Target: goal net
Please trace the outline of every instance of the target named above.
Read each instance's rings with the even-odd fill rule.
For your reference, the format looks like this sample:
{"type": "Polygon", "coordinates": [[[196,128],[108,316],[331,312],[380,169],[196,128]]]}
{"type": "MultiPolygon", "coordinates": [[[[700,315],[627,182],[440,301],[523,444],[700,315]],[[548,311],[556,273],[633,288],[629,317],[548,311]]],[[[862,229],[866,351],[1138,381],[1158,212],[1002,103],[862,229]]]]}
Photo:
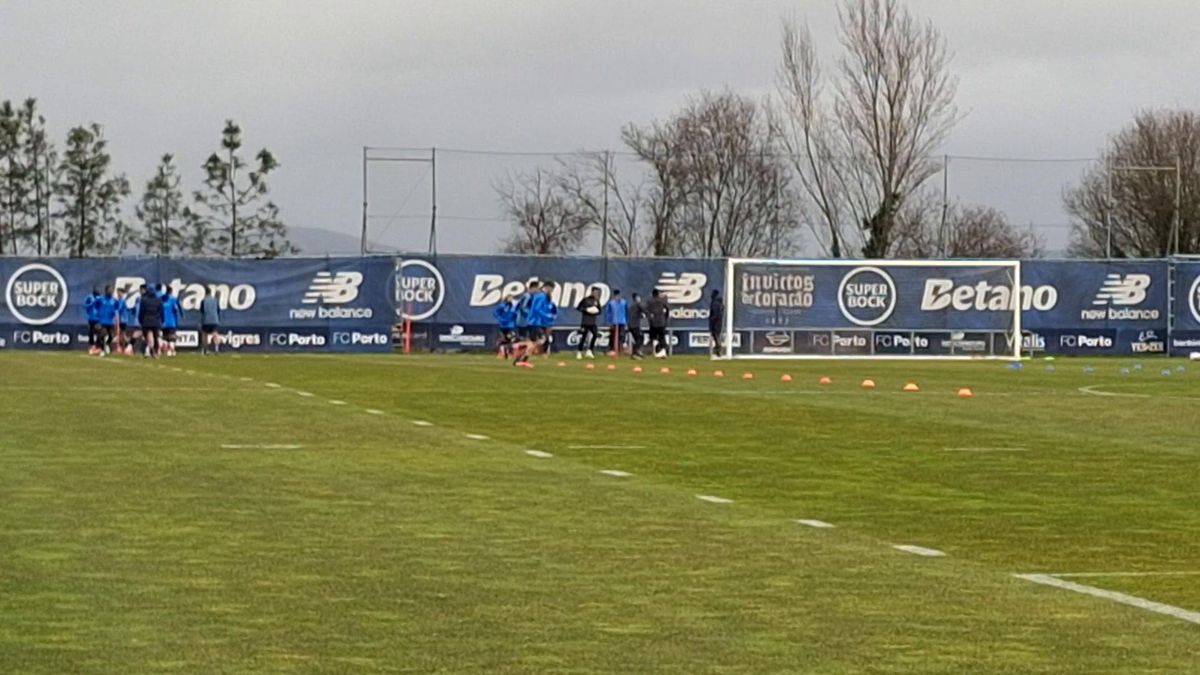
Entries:
{"type": "Polygon", "coordinates": [[[726,271],[726,305],[723,353],[727,358],[1020,358],[1022,304],[1020,261],[872,261],[729,259],[726,271]]]}

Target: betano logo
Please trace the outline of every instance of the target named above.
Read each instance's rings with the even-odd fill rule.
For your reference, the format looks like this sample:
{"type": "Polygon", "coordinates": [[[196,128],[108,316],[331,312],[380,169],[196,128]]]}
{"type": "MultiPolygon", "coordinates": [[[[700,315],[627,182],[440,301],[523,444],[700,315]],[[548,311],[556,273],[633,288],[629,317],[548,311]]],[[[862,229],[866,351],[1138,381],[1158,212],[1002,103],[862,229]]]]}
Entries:
{"type": "Polygon", "coordinates": [[[302,304],[347,304],[357,299],[363,279],[363,273],[355,271],[342,271],[334,273],[323,271],[315,275],[302,300],[302,304]]]}

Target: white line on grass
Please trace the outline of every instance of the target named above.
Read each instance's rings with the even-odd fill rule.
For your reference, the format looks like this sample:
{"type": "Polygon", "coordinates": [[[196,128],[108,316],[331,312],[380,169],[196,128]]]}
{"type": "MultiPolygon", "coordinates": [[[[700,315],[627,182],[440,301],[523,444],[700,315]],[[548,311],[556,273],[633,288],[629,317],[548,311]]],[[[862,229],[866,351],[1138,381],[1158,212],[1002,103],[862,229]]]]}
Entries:
{"type": "Polygon", "coordinates": [[[253,381],[252,378],[243,376],[239,379],[244,382],[249,382],[253,381]]]}
{"type": "Polygon", "coordinates": [[[1045,575],[1061,578],[1104,577],[1143,577],[1166,576],[1195,576],[1200,575],[1200,571],[1187,571],[1131,572],[1100,572],[1078,573],[1058,573],[1045,575]]]}
{"type": "Polygon", "coordinates": [[[610,476],[617,477],[628,477],[632,475],[631,473],[619,470],[611,469],[607,469],[603,470],[600,470],[599,473],[610,476]]]}
{"type": "Polygon", "coordinates": [[[725,504],[733,503],[734,500],[712,495],[696,495],[696,498],[710,503],[725,504]]]}
{"type": "Polygon", "coordinates": [[[376,415],[382,415],[385,413],[381,410],[367,408],[369,409],[365,409],[365,412],[369,414],[376,415]]]}
{"type": "Polygon", "coordinates": [[[567,449],[643,449],[646,447],[642,445],[568,445],[567,449]]]}
{"type": "Polygon", "coordinates": [[[894,545],[893,548],[897,550],[920,556],[929,557],[942,557],[946,555],[943,551],[914,545],[894,545]]]}
{"type": "Polygon", "coordinates": [[[423,420],[412,420],[411,423],[416,426],[427,427],[433,426],[433,423],[423,420]]]}
{"type": "Polygon", "coordinates": [[[1097,389],[1099,385],[1092,385],[1077,388],[1081,393],[1099,396],[1114,397],[1145,398],[1151,398],[1150,394],[1141,394],[1121,393],[1101,391],[1097,389]]]}
{"type": "Polygon", "coordinates": [[[296,392],[299,396],[304,397],[314,397],[314,394],[310,392],[304,391],[298,391],[296,392]]]}
{"type": "Polygon", "coordinates": [[[333,405],[342,406],[347,405],[347,401],[337,400],[330,400],[329,403],[333,405]]]}
{"type": "Polygon", "coordinates": [[[265,382],[264,385],[265,386],[269,388],[277,388],[275,389],[281,388],[281,385],[273,382],[265,382]]]}
{"type": "Polygon", "coordinates": [[[1001,446],[966,446],[962,447],[944,447],[943,452],[969,452],[976,453],[999,452],[1029,452],[1031,448],[1020,446],[1013,446],[1009,447],[1001,446]]]}
{"type": "Polygon", "coordinates": [[[544,459],[553,457],[553,454],[548,452],[537,450],[526,450],[526,454],[535,457],[544,459]]]}
{"type": "Polygon", "coordinates": [[[488,436],[480,434],[468,433],[464,435],[469,439],[476,440],[491,440],[488,436]]]}
{"type": "Polygon", "coordinates": [[[809,519],[798,519],[794,522],[814,528],[834,528],[834,525],[824,521],[809,519]]]}
{"type": "Polygon", "coordinates": [[[301,449],[303,446],[299,444],[222,444],[220,448],[227,449],[301,449]]]}
{"type": "Polygon", "coordinates": [[[1200,612],[1191,611],[1175,606],[1149,600],[1136,596],[1077,583],[1061,579],[1051,575],[1043,574],[1014,574],[1015,577],[1035,583],[1046,585],[1100,598],[1173,617],[1196,624],[1200,624],[1200,612]]]}

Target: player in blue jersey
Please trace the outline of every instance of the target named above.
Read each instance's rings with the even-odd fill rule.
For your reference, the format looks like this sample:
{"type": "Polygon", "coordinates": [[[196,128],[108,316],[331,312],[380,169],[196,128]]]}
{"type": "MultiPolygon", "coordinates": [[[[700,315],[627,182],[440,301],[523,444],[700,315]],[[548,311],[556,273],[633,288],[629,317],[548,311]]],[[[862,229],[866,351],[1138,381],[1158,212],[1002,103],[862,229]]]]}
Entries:
{"type": "Polygon", "coordinates": [[[116,328],[119,324],[120,303],[114,294],[112,285],[105,287],[104,295],[97,301],[97,319],[99,326],[99,344],[101,356],[111,353],[111,349],[116,333],[116,328]]]}
{"type": "Polygon", "coordinates": [[[89,354],[96,354],[100,352],[99,343],[99,323],[98,319],[99,301],[102,296],[99,286],[95,286],[92,291],[84,300],[83,305],[88,326],[88,336],[89,354]]]}
{"type": "Polygon", "coordinates": [[[137,318],[137,295],[132,290],[127,293],[124,288],[116,290],[119,304],[118,317],[119,322],[118,339],[118,350],[126,355],[132,355],[135,351],[140,340],[140,330],[137,318]]]}
{"type": "Polygon", "coordinates": [[[538,281],[530,280],[527,284],[526,290],[515,299],[516,311],[516,332],[519,340],[528,340],[530,336],[530,305],[534,296],[539,292],[540,285],[538,281]]]}
{"type": "Polygon", "coordinates": [[[528,339],[518,346],[520,354],[514,362],[516,366],[533,367],[528,363],[530,355],[537,353],[548,354],[550,339],[550,334],[557,319],[558,309],[551,296],[556,284],[552,281],[545,281],[542,285],[540,291],[531,296],[529,307],[529,322],[530,326],[528,339]]]}
{"type": "Polygon", "coordinates": [[[168,356],[175,356],[176,350],[177,331],[182,315],[181,305],[177,297],[168,290],[160,285],[160,289],[163,289],[162,301],[163,307],[163,338],[161,350],[168,356]]]}
{"type": "Polygon", "coordinates": [[[517,306],[512,297],[506,295],[500,304],[493,309],[493,317],[498,324],[499,334],[498,357],[505,358],[511,355],[517,324],[517,306]]]}

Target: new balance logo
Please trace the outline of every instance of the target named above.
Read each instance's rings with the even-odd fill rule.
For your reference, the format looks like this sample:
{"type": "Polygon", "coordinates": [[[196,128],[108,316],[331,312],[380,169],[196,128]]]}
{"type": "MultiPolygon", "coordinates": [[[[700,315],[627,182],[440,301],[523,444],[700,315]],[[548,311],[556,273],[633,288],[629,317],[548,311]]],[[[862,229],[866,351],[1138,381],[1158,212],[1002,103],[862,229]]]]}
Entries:
{"type": "Polygon", "coordinates": [[[706,273],[686,272],[677,274],[672,272],[664,272],[655,287],[666,297],[669,304],[691,304],[700,300],[703,296],[703,288],[707,281],[706,273]]]}
{"type": "Polygon", "coordinates": [[[302,304],[346,304],[354,301],[358,296],[363,277],[362,273],[353,271],[344,271],[335,273],[325,272],[318,272],[311,283],[302,300],[302,304]]]}
{"type": "Polygon", "coordinates": [[[1103,283],[1092,304],[1100,306],[1104,305],[1129,306],[1141,304],[1145,299],[1151,283],[1151,276],[1147,274],[1129,274],[1109,273],[1103,283]]]}

